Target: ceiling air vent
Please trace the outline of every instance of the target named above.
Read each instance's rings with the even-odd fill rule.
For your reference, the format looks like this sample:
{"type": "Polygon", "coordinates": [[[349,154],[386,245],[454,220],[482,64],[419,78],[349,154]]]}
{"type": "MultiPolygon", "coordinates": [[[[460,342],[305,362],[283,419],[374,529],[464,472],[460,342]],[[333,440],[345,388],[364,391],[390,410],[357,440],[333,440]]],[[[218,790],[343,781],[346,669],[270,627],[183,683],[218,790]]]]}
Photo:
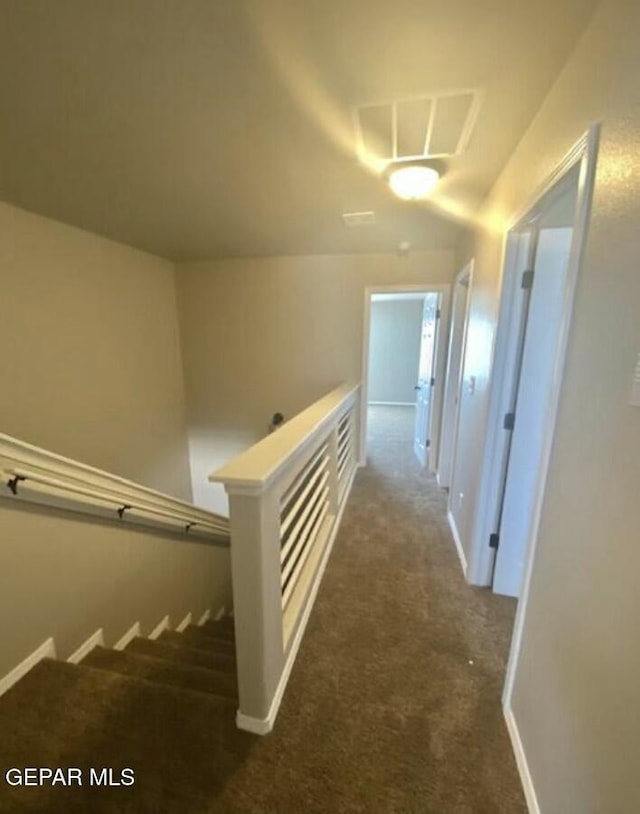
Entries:
{"type": "Polygon", "coordinates": [[[372,211],[366,211],[362,212],[343,213],[342,218],[344,225],[348,227],[358,227],[372,225],[376,223],[375,213],[372,211]]]}
{"type": "Polygon", "coordinates": [[[355,128],[359,156],[364,160],[384,162],[444,157],[460,154],[467,148],[482,100],[481,94],[477,89],[424,95],[416,97],[361,105],[355,109],[355,128]]]}

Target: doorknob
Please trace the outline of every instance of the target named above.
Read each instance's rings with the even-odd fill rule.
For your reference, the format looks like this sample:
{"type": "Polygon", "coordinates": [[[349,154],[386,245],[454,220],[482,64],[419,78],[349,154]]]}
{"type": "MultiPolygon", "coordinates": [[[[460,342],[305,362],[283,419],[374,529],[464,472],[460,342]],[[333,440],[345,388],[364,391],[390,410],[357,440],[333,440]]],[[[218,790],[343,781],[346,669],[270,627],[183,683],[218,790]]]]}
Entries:
{"type": "Polygon", "coordinates": [[[421,386],[420,385],[416,385],[415,387],[414,385],[414,390],[417,391],[421,389],[421,386]]]}

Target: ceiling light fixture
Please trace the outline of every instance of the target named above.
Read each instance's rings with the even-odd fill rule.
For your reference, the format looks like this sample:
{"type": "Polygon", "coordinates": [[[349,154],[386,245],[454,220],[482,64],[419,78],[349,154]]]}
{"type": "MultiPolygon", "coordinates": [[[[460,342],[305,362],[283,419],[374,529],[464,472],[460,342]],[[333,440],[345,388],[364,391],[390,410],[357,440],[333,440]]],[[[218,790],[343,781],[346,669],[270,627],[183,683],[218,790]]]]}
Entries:
{"type": "Polygon", "coordinates": [[[394,162],[388,166],[385,173],[392,191],[399,197],[405,200],[418,200],[427,198],[439,181],[441,172],[433,163],[411,161],[413,162],[394,162]]]}

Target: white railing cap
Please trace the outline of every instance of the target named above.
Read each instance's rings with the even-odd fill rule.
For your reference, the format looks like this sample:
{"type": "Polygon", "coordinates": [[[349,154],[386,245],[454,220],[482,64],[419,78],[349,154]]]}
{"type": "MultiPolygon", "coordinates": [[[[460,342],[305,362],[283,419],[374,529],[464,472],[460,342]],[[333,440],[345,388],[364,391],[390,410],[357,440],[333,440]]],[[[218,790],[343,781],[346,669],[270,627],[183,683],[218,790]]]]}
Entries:
{"type": "Polygon", "coordinates": [[[341,413],[355,402],[360,386],[359,382],[341,385],[286,422],[275,431],[224,465],[209,476],[209,481],[224,484],[227,492],[258,493],[267,489],[292,459],[303,454],[323,433],[341,413]]]}

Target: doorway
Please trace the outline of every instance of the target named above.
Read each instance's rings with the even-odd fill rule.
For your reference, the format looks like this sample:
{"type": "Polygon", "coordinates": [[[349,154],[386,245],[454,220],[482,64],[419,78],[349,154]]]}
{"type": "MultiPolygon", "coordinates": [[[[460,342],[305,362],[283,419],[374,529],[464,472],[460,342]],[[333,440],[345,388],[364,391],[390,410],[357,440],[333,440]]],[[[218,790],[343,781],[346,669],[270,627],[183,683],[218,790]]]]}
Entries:
{"type": "Polygon", "coordinates": [[[529,208],[506,235],[503,282],[488,409],[487,434],[472,534],[468,580],[474,584],[491,586],[494,592],[519,599],[507,684],[519,646],[549,459],[551,454],[565,355],[583,245],[587,229],[597,153],[597,128],[592,128],[568,155],[529,208]]]}
{"type": "Polygon", "coordinates": [[[369,409],[379,408],[403,410],[413,423],[413,450],[420,464],[431,472],[435,471],[439,442],[444,380],[445,347],[440,338],[448,307],[448,286],[423,286],[408,285],[379,288],[366,288],[365,295],[363,349],[363,392],[360,435],[360,466],[366,463],[367,426],[369,409]]]}

